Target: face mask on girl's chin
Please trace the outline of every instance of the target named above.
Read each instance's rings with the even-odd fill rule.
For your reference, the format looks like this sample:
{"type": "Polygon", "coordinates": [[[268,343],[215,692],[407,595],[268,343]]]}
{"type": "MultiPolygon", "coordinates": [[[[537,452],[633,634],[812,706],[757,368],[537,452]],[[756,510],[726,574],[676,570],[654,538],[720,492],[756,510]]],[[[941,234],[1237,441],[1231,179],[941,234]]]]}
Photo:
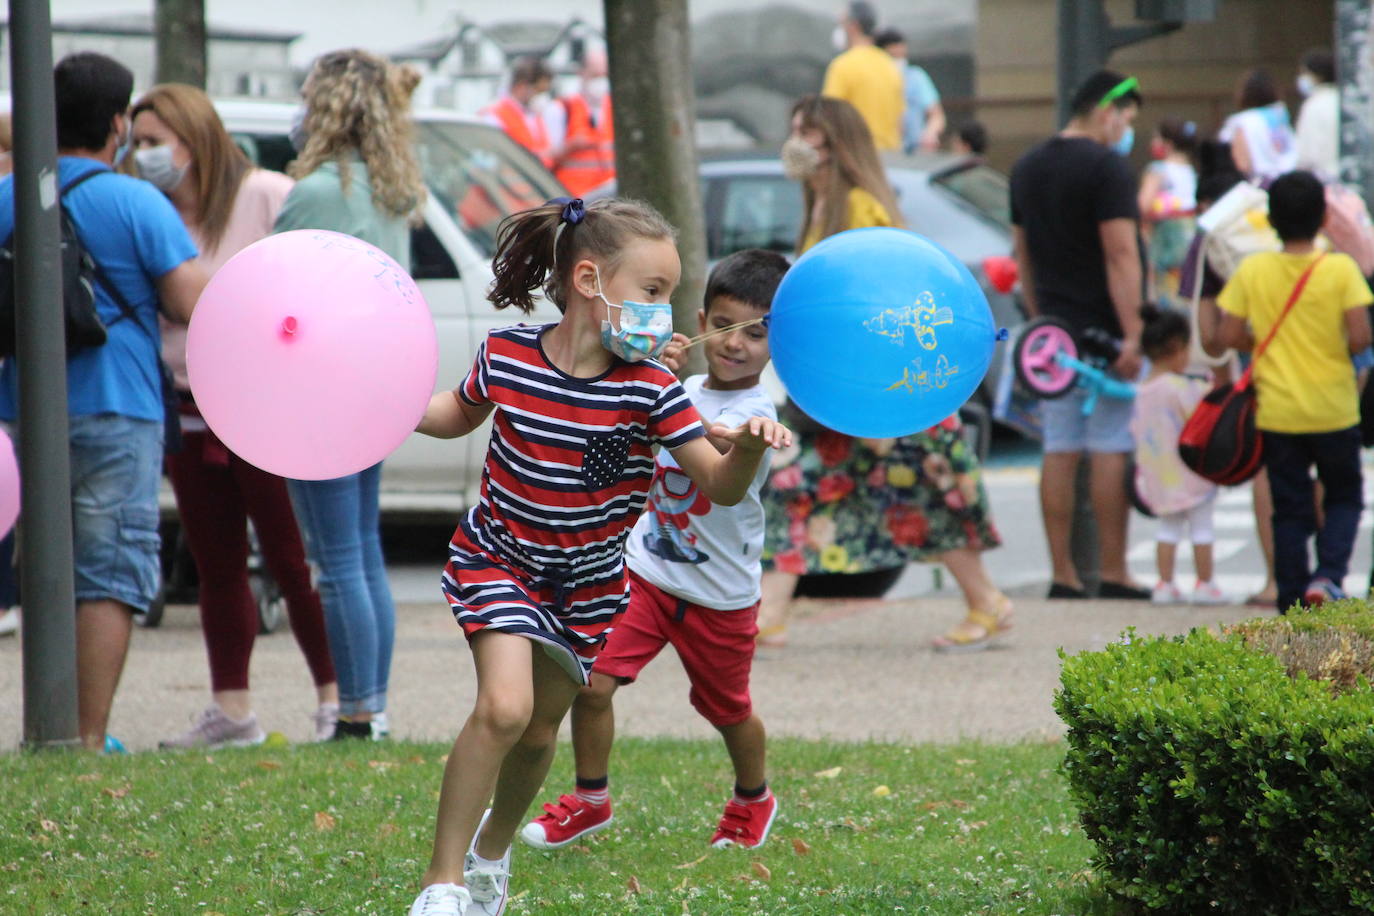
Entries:
{"type": "Polygon", "coordinates": [[[1304,97],[1310,96],[1318,84],[1316,78],[1308,73],[1300,73],[1296,80],[1296,87],[1301,95],[1304,97]]]}

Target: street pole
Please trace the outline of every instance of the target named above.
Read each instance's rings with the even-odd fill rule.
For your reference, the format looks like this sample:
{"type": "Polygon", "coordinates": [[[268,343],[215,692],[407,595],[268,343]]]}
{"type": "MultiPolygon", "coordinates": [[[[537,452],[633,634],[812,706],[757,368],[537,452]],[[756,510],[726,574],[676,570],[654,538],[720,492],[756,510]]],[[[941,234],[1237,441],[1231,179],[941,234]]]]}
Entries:
{"type": "MultiPolygon", "coordinates": [[[[690,63],[688,0],[603,0],[613,101],[617,185],[620,196],[642,199],[653,205],[678,230],[677,247],[682,263],[682,279],[672,300],[676,330],[694,335],[705,289],[706,245],[695,138],[695,98],[690,63]]],[[[684,373],[704,372],[704,359],[698,347],[691,349],[684,373]]]]}
{"type": "Polygon", "coordinates": [[[63,316],[55,109],[50,12],[47,0],[10,0],[11,82],[13,97],[15,224],[14,249],[20,449],[23,516],[20,523],[20,552],[23,601],[22,647],[24,720],[24,743],[31,748],[76,747],[80,743],[77,710],[76,634],[64,320],[63,316]]]}

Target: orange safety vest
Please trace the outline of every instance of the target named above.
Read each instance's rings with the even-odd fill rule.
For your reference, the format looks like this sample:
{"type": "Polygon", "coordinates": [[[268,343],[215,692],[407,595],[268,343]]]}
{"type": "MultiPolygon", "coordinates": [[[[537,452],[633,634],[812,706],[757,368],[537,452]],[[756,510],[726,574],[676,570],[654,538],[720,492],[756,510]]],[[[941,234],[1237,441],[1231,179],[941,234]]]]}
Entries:
{"type": "Polygon", "coordinates": [[[537,116],[527,117],[526,111],[516,100],[509,96],[504,96],[482,110],[481,114],[495,117],[509,136],[537,156],[546,167],[552,167],[549,138],[542,118],[537,116]]]}
{"type": "Polygon", "coordinates": [[[609,95],[602,98],[599,122],[593,123],[590,106],[580,93],[561,100],[567,114],[567,122],[564,142],[566,146],[578,140],[591,141],[592,145],[564,156],[554,173],[572,195],[579,196],[615,177],[614,138],[611,102],[609,95]]]}

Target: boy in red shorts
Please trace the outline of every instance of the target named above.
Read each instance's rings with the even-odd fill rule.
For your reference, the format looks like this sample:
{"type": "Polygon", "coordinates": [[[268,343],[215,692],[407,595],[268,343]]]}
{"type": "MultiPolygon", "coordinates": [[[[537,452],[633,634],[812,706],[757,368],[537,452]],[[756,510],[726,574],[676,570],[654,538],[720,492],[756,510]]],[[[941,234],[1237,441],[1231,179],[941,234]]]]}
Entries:
{"type": "MultiPolygon", "coordinates": [[[[612,824],[608,771],[614,732],[613,695],[620,685],[627,684],[670,642],[676,650],[691,681],[690,702],[722,735],[735,770],[736,785],[710,845],[757,847],[765,841],[778,810],[765,777],[765,728],[750,704],[749,679],[757,631],[764,518],[759,492],[768,476],[768,458],[764,459],[744,500],[732,507],[712,505],[663,449],[659,451],[648,505],[625,545],[632,589],[628,609],[612,631],[571,711],[576,781],[575,793],[562,795],[520,831],[524,842],[539,849],[556,849],[612,824]]],[[[780,254],[751,248],[723,259],[710,274],[699,319],[704,333],[721,332],[702,342],[709,371],[682,383],[704,421],[736,425],[756,415],[776,419],[775,408],[758,380],[770,357],[764,318],[788,263],[780,254]]]]}

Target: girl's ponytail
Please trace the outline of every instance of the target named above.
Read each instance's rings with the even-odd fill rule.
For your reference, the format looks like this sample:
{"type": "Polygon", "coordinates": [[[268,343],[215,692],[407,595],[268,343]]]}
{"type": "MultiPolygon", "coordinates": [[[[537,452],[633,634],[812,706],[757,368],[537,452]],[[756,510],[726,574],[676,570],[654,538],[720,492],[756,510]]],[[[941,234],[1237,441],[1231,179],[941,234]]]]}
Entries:
{"type": "Polygon", "coordinates": [[[602,279],[608,279],[618,267],[624,248],[636,239],[662,239],[672,242],[676,233],[658,212],[644,202],[611,198],[585,203],[581,199],[557,198],[543,205],[505,217],[497,228],[497,248],[493,264],[494,279],[487,297],[498,309],[514,306],[528,315],[535,310],[534,292],[541,289],[562,313],[566,308],[571,268],[582,257],[592,257],[600,263],[602,279]]]}
{"type": "Polygon", "coordinates": [[[513,306],[528,314],[535,310],[534,292],[544,288],[555,270],[555,242],[564,209],[562,202],[552,202],[513,214],[503,219],[497,228],[497,248],[493,264],[494,277],[488,297],[498,310],[513,306]]]}

